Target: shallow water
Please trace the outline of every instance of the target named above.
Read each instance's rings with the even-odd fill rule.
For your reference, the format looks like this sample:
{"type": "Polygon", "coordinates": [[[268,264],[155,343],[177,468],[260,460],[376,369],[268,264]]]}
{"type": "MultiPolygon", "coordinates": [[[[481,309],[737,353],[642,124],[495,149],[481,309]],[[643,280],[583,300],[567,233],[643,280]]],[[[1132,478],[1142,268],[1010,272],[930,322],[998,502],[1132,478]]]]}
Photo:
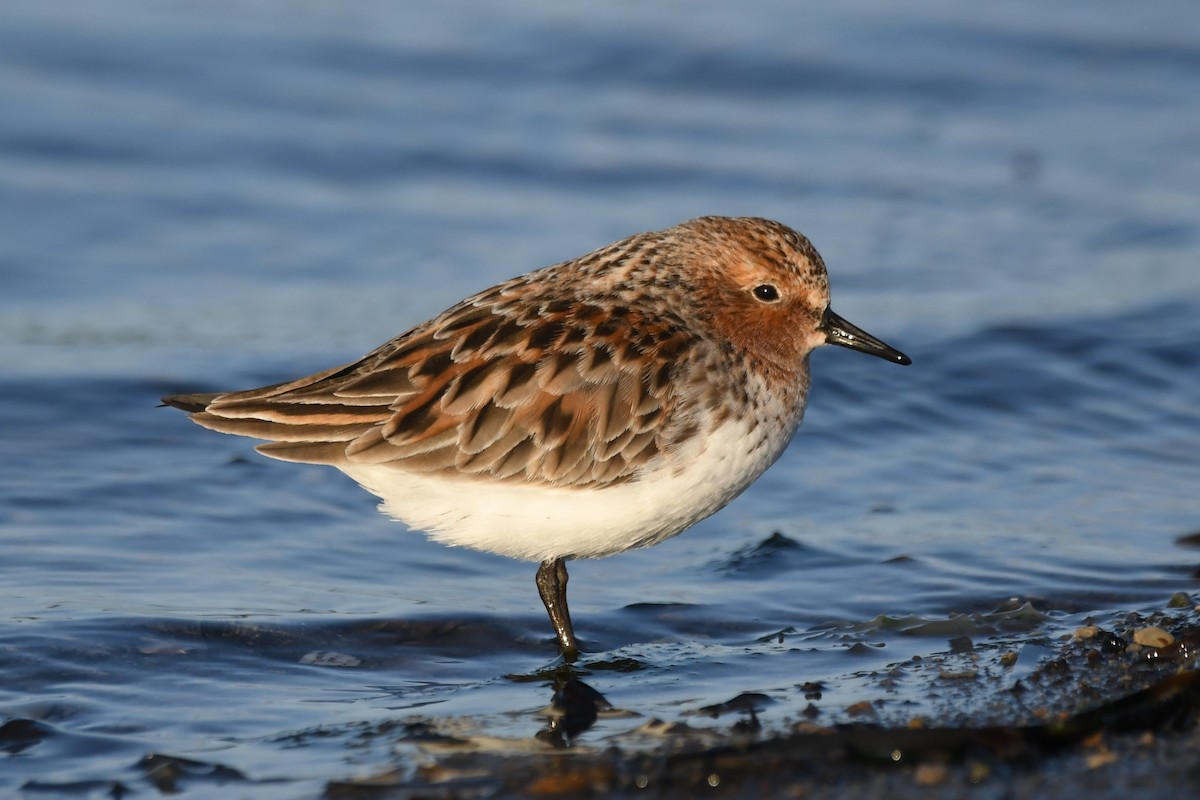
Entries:
{"type": "MultiPolygon", "coordinates": [[[[347,361],[474,289],[627,235],[704,213],[757,214],[781,219],[812,236],[830,265],[836,310],[914,357],[907,370],[832,348],[813,355],[814,392],[802,431],[780,462],[729,508],[657,548],[572,566],[571,598],[587,682],[629,715],[607,714],[577,746],[653,746],[646,719],[724,727],[699,710],[749,691],[769,696],[759,720],[781,730],[813,704],[829,722],[874,689],[873,672],[967,635],[979,642],[1055,636],[1086,618],[1159,607],[1174,591],[1196,592],[1198,555],[1175,540],[1200,528],[1200,149],[1200,58],[1186,2],[982,6],[764,3],[754,13],[671,3],[587,11],[534,2],[417,12],[389,4],[172,6],[122,0],[94,7],[13,2],[0,29],[0,473],[0,721],[36,720],[36,736],[0,728],[0,794],[22,787],[101,796],[116,782],[167,789],[144,754],[164,754],[239,771],[244,797],[316,795],[329,780],[411,767],[430,753],[385,726],[419,721],[482,746],[520,751],[545,724],[554,652],[528,564],[437,546],[374,513],[374,500],[337,472],[260,459],[244,441],[203,431],[155,403],[163,393],[261,385],[347,361]]],[[[937,712],[928,698],[895,692],[879,706],[882,715],[937,712]]],[[[173,788],[201,794],[232,775],[198,766],[173,788]]]]}

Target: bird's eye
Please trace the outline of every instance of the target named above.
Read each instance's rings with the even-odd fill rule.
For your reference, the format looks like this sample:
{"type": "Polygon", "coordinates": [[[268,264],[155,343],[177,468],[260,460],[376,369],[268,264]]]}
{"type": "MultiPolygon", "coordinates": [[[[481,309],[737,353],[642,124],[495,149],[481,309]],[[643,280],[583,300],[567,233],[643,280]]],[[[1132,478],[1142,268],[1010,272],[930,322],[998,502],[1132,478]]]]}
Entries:
{"type": "Polygon", "coordinates": [[[775,286],[770,284],[761,284],[754,287],[752,292],[756,299],[765,303],[772,303],[777,302],[780,298],[779,292],[775,286]]]}

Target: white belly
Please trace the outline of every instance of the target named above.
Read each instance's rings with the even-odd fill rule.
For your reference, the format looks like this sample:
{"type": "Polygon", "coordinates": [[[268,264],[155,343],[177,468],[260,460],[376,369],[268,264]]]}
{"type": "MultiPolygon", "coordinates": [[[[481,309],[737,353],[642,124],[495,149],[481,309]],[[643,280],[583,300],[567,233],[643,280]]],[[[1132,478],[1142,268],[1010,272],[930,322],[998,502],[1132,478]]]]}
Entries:
{"type": "Polygon", "coordinates": [[[345,473],[381,499],[382,512],[428,534],[436,541],[534,561],[565,557],[600,557],[660,542],[715,512],[739,494],[779,456],[795,430],[748,420],[732,420],[707,434],[695,437],[670,458],[667,466],[641,479],[600,489],[575,489],[418,475],[380,465],[338,465],[345,473]]]}

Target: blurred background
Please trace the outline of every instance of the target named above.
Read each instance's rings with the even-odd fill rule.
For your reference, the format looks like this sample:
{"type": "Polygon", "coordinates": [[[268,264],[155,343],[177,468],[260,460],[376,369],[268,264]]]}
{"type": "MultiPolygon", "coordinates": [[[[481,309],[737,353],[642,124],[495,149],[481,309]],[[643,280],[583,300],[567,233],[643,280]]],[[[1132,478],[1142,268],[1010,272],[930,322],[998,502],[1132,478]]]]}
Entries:
{"type": "MultiPolygon", "coordinates": [[[[771,216],[807,234],[826,257],[838,313],[914,357],[906,370],[843,351],[816,353],[809,417],[789,452],[746,496],[687,534],[651,550],[572,567],[575,626],[595,658],[593,683],[616,703],[666,719],[752,689],[782,702],[764,721],[783,726],[808,703],[797,685],[823,679],[829,714],[862,696],[864,671],[947,646],[944,635],[923,636],[924,622],[1026,604],[1037,612],[1022,634],[1064,631],[1084,617],[1157,607],[1171,592],[1195,590],[1195,555],[1176,544],[1200,525],[1200,37],[1189,0],[899,4],[883,2],[620,3],[160,2],[51,3],[11,0],[0,9],[0,549],[0,720],[37,719],[44,733],[20,758],[0,762],[0,786],[128,778],[143,752],[217,758],[247,774],[320,782],[351,770],[345,737],[358,724],[419,714],[516,740],[536,732],[545,684],[508,681],[554,660],[530,565],[435,546],[372,512],[373,500],[334,471],[268,463],[240,441],[199,430],[155,403],[166,392],[250,388],[347,362],[473,291],[629,235],[705,214],[771,216]],[[279,743],[318,724],[332,733],[319,742],[279,743]]],[[[381,769],[400,757],[388,750],[363,759],[381,769]]],[[[628,723],[594,734],[619,740],[628,723]]]]}
{"type": "Polygon", "coordinates": [[[837,298],[881,330],[955,332],[990,320],[1051,322],[1061,315],[1100,314],[1198,291],[1200,270],[1193,268],[1200,168],[1195,39],[1186,2],[1009,4],[986,8],[934,2],[899,9],[883,2],[752,3],[737,12],[718,3],[460,3],[452,9],[377,3],[207,3],[200,6],[122,1],[110,3],[8,3],[3,36],[3,338],[6,346],[52,344],[71,334],[89,364],[113,346],[141,339],[152,348],[364,349],[444,307],[472,288],[579,254],[616,238],[702,214],[754,214],[778,218],[809,234],[830,262],[837,298]]]}

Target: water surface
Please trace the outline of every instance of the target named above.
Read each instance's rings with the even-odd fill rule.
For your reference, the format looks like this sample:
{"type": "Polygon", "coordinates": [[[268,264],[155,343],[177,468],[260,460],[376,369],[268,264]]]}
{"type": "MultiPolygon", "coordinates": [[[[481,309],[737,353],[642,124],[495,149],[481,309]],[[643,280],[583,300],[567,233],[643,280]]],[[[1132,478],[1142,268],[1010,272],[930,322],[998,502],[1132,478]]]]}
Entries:
{"type": "Polygon", "coordinates": [[[832,348],[813,355],[814,392],[801,433],[779,463],[728,509],[654,549],[572,566],[571,598],[587,681],[619,708],[578,739],[577,747],[655,747],[647,720],[727,728],[700,710],[752,691],[773,700],[758,715],[767,730],[784,730],[815,706],[823,723],[845,719],[852,703],[876,698],[885,719],[940,712],[932,698],[879,690],[876,672],[969,634],[979,644],[1059,635],[1084,620],[1161,607],[1173,591],[1195,592],[1197,555],[1175,540],[1200,528],[1200,223],[1200,57],[1184,2],[1033,5],[758,4],[751,11],[673,3],[588,10],[531,2],[417,11],[390,4],[175,6],[123,0],[99,6],[9,3],[0,32],[0,432],[0,722],[34,721],[0,736],[0,787],[100,796],[120,784],[166,791],[151,753],[199,761],[173,788],[199,794],[240,775],[245,797],[318,795],[327,781],[401,769],[433,756],[410,736],[414,723],[483,746],[521,751],[545,725],[554,652],[528,564],[439,546],[375,513],[373,499],[336,471],[267,461],[243,441],[203,431],[155,403],[163,393],[258,386],[348,361],[473,290],[630,234],[707,213],[773,216],[809,234],[830,264],[836,310],[914,357],[907,370],[832,348]]]}

